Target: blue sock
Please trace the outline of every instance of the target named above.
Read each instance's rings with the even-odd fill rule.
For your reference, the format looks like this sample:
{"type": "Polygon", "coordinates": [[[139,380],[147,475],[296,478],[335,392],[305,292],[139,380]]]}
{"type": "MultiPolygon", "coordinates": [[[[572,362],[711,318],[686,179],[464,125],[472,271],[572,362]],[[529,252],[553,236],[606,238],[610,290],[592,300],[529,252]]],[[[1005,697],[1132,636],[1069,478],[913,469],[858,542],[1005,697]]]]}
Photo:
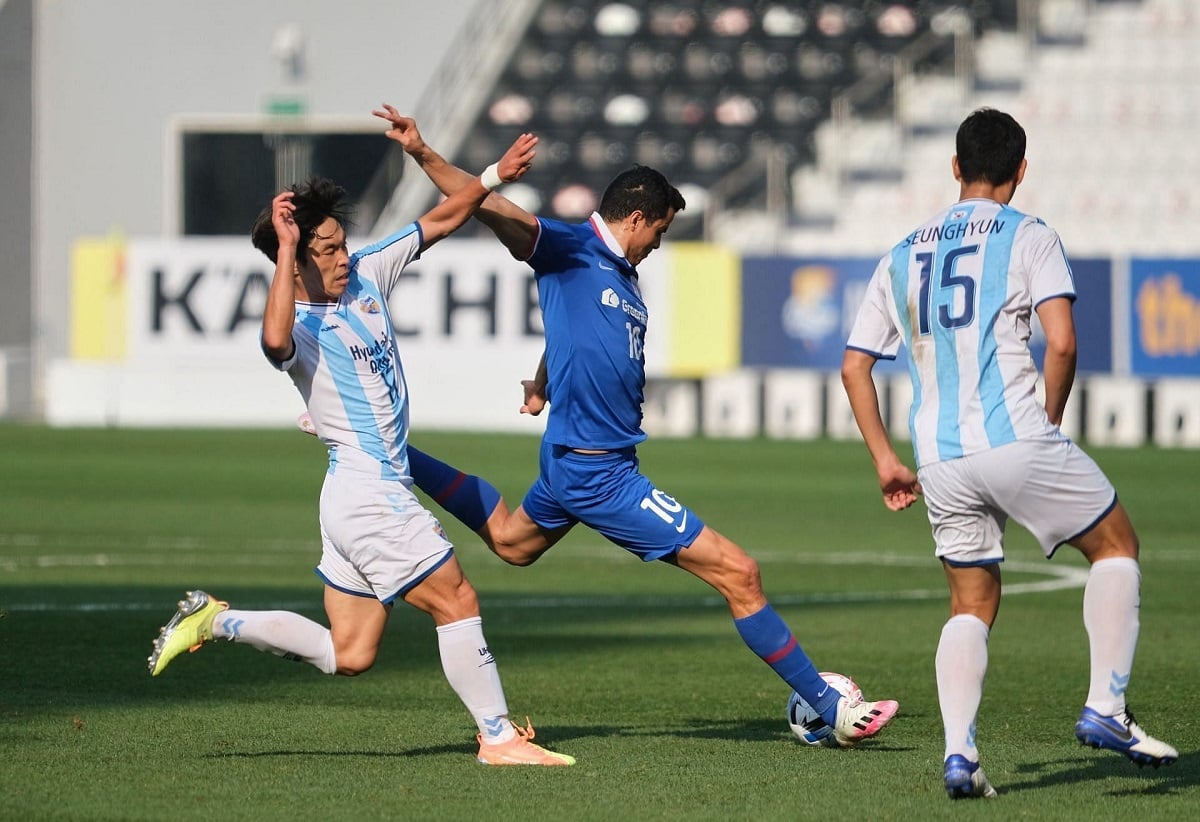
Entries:
{"type": "Polygon", "coordinates": [[[759,611],[747,617],[734,620],[735,626],[748,647],[773,669],[780,677],[818,711],[828,724],[833,725],[836,719],[837,704],[841,694],[821,678],[811,661],[795,639],[791,631],[769,604],[759,611]]]}
{"type": "Polygon", "coordinates": [[[499,491],[484,479],[463,472],[417,449],[410,444],[407,448],[409,467],[415,485],[429,496],[449,513],[477,533],[484,525],[501,499],[499,491]]]}

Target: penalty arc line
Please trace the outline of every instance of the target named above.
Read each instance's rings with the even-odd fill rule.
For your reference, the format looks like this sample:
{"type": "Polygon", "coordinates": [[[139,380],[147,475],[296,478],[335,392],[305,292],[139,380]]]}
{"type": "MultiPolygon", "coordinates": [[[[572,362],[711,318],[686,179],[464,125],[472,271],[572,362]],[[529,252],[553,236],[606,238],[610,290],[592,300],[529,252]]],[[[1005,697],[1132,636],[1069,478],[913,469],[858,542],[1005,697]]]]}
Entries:
{"type": "MultiPolygon", "coordinates": [[[[526,597],[497,599],[483,595],[480,600],[491,607],[539,609],[560,608],[627,608],[633,606],[645,608],[721,607],[726,604],[720,596],[688,596],[622,595],[526,597]]],[[[844,591],[795,594],[773,594],[769,600],[776,606],[789,606],[809,604],[843,604],[933,600],[948,597],[946,590],[940,587],[936,589],[914,589],[891,591],[844,591]]],[[[1002,595],[1009,596],[1082,588],[1087,581],[1088,569],[1069,566],[1007,561],[1002,567],[1009,572],[1037,574],[1051,577],[1045,580],[1005,585],[1002,595]]],[[[24,603],[3,603],[0,608],[8,612],[65,612],[88,613],[157,611],[166,608],[162,602],[98,602],[72,603],[28,602],[24,603]]],[[[866,564],[903,566],[927,565],[932,559],[860,553],[814,557],[788,557],[791,562],[828,565],[861,565],[866,564]]],[[[320,609],[320,599],[315,597],[310,600],[276,601],[240,604],[240,608],[296,610],[320,609]]],[[[769,562],[782,558],[782,553],[762,557],[769,562]]]]}

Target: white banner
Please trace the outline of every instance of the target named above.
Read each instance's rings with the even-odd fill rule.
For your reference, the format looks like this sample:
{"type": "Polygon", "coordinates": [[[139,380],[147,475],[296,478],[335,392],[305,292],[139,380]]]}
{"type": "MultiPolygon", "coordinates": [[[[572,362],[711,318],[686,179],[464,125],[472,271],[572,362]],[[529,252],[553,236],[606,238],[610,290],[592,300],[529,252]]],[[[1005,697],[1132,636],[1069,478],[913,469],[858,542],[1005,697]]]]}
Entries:
{"type": "MultiPolygon", "coordinates": [[[[304,409],[287,376],[272,369],[259,349],[259,333],[273,266],[246,238],[133,239],[127,247],[127,357],[123,363],[93,364],[57,363],[47,415],[63,423],[144,424],[286,424],[304,409]],[[285,402],[281,385],[295,400],[285,402]]],[[[532,376],[543,350],[543,332],[531,268],[512,258],[496,240],[450,240],[438,244],[409,266],[389,301],[410,396],[413,427],[541,432],[545,420],[520,415],[521,380],[532,376]]],[[[665,253],[661,251],[642,266],[642,288],[654,321],[666,319],[665,253]]],[[[646,351],[649,373],[662,373],[666,342],[651,335],[646,351]]]]}

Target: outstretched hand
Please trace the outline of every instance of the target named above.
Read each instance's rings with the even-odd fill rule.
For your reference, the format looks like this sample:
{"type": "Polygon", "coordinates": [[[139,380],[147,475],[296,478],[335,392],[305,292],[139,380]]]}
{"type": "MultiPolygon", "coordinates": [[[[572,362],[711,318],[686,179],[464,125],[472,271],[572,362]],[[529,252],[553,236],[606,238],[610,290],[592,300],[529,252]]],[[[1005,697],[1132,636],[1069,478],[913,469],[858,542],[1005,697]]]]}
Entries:
{"type": "Polygon", "coordinates": [[[412,154],[419,151],[426,146],[413,118],[403,115],[399,111],[389,104],[383,103],[381,108],[373,111],[373,115],[389,122],[392,127],[384,134],[390,139],[397,141],[407,153],[412,154]]]}
{"type": "Polygon", "coordinates": [[[529,133],[522,133],[513,143],[497,163],[497,170],[502,181],[508,184],[517,180],[531,167],[539,138],[529,133]]]}

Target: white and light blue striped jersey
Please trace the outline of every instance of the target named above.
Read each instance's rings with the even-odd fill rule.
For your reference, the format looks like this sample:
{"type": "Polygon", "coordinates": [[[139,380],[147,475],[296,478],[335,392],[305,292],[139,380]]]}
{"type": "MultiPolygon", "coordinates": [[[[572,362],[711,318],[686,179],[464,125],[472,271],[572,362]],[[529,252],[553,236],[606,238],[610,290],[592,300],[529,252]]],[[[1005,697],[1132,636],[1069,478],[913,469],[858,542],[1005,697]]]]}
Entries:
{"type": "Polygon", "coordinates": [[[879,358],[895,358],[901,344],[908,345],[914,396],[909,421],[917,466],[955,458],[1019,440],[1062,436],[1035,395],[1038,373],[1029,349],[1031,313],[1042,301],[1057,297],[1076,298],[1072,274],[1058,235],[1038,219],[989,199],[967,199],[952,205],[912,232],[878,263],[846,345],[879,358]]]}
{"type": "Polygon", "coordinates": [[[407,390],[387,301],[405,266],[418,257],[422,241],[419,225],[414,223],[350,256],[348,286],[337,303],[296,302],[295,323],[292,334],[296,352],[287,362],[271,362],[278,370],[286,370],[304,400],[319,438],[330,447],[331,468],[343,463],[385,478],[411,482],[407,458],[409,411],[407,390]]]}

